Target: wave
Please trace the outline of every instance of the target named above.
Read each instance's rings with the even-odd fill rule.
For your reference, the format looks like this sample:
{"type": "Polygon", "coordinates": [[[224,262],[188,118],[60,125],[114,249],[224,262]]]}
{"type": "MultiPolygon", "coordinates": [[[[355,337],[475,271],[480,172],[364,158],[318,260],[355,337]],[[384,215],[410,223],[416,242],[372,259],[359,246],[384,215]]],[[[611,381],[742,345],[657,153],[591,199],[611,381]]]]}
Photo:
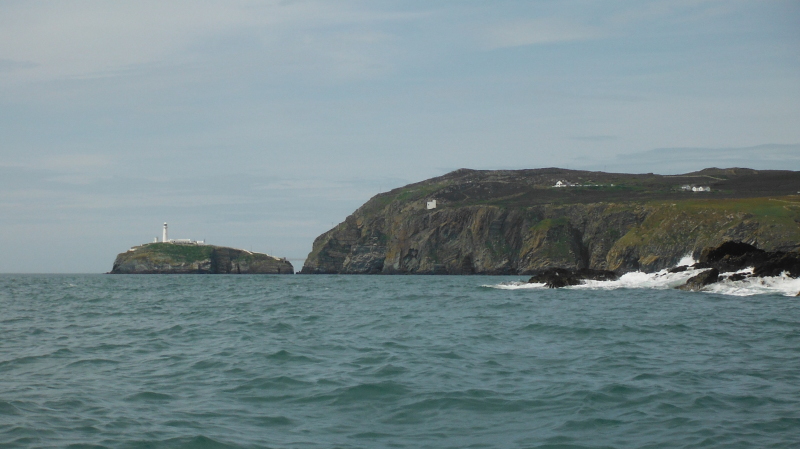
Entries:
{"type": "MultiPolygon", "coordinates": [[[[686,283],[690,278],[709,269],[706,268],[691,268],[696,262],[690,254],[680,260],[675,267],[689,267],[685,271],[675,272],[665,269],[655,273],[635,272],[626,273],[613,281],[606,281],[584,280],[580,285],[564,287],[569,290],[605,290],[628,289],[673,289],[686,283]]],[[[720,274],[720,281],[704,287],[699,291],[734,296],[772,295],[795,296],[800,295],[800,278],[793,278],[784,273],[780,276],[768,277],[746,277],[740,280],[731,280],[730,276],[734,274],[752,275],[753,271],[752,267],[740,271],[720,274]]],[[[508,290],[533,289],[547,289],[544,283],[530,283],[519,281],[513,281],[492,285],[483,285],[485,287],[508,290]]]]}

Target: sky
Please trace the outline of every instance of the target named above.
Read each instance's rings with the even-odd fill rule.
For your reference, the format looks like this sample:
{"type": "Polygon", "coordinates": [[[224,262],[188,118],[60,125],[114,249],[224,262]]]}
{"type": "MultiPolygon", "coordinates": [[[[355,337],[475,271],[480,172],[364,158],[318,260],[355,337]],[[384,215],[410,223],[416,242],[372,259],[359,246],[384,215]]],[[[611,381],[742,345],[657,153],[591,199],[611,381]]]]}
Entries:
{"type": "Polygon", "coordinates": [[[109,271],[117,254],[160,235],[162,223],[169,222],[171,238],[187,238],[288,257],[299,271],[315,237],[334,226],[375,194],[459,169],[522,169],[552,167],[627,172],[677,174],[713,166],[800,170],[800,2],[795,0],[551,1],[404,0],[248,1],[5,1],[0,9],[0,273],[100,273],[109,271]]]}

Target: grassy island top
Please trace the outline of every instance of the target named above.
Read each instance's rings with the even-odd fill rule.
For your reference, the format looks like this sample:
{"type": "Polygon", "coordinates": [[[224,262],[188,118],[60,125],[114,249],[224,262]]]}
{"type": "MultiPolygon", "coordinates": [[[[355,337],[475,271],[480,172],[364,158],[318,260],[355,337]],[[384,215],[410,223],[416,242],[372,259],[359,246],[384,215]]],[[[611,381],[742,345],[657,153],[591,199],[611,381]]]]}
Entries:
{"type": "Polygon", "coordinates": [[[265,254],[252,252],[245,250],[231,248],[212,245],[180,244],[170,243],[150,243],[135,247],[128,251],[127,257],[132,260],[141,259],[157,260],[169,263],[193,263],[210,259],[215,252],[222,250],[234,253],[239,260],[247,261],[266,260],[264,259],[277,260],[281,259],[265,254]]]}
{"type": "Polygon", "coordinates": [[[164,260],[171,260],[189,263],[205,260],[210,258],[214,250],[215,246],[211,245],[188,245],[168,243],[149,243],[130,249],[134,253],[130,257],[134,259],[156,258],[164,260]]]}

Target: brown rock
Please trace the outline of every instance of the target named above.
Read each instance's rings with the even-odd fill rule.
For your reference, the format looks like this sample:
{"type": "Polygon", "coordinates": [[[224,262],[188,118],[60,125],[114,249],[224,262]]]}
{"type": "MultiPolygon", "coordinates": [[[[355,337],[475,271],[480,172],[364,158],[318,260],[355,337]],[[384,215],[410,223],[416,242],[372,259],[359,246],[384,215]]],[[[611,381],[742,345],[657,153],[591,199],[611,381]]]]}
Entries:
{"type": "Polygon", "coordinates": [[[678,289],[688,291],[700,291],[704,286],[715,283],[719,280],[719,270],[712,268],[691,278],[683,285],[678,287],[678,289]]]}

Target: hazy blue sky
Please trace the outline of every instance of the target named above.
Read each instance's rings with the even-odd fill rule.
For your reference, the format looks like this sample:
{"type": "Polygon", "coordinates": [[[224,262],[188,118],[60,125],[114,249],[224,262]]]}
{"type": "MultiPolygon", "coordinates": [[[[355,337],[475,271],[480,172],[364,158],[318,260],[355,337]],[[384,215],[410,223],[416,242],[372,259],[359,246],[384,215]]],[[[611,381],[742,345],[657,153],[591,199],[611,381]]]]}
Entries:
{"type": "Polygon", "coordinates": [[[191,238],[291,257],[299,270],[315,238],[376,193],[463,167],[479,169],[559,167],[634,172],[678,173],[716,165],[800,170],[800,1],[532,1],[143,1],[5,1],[0,7],[0,272],[108,272],[117,253],[156,237],[164,220],[170,223],[172,238],[191,238]]]}

